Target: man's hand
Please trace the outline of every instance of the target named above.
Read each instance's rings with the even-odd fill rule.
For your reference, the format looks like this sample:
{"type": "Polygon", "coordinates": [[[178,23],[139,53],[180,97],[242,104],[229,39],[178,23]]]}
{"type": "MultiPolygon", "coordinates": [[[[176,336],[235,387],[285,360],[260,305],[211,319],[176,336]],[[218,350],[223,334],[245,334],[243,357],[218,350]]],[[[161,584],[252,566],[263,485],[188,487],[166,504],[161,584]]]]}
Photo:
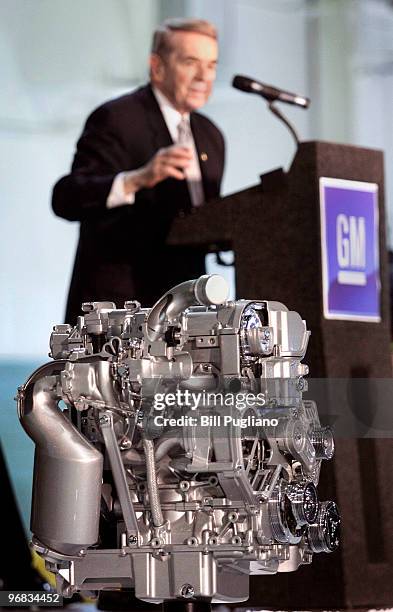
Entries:
{"type": "Polygon", "coordinates": [[[190,148],[178,145],[172,145],[172,146],[160,149],[145,166],[138,169],[123,174],[124,186],[126,193],[135,192],[143,188],[152,188],[158,183],[170,177],[180,180],[185,178],[184,171],[189,165],[192,158],[192,153],[190,148]]]}

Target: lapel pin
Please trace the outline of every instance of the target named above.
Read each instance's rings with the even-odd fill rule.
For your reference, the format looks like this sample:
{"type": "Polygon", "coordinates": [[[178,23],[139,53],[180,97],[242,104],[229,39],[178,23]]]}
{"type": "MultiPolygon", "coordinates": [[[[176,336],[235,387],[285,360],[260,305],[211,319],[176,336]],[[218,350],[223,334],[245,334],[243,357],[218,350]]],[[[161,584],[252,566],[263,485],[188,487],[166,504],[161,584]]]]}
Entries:
{"type": "Polygon", "coordinates": [[[206,152],[201,152],[200,157],[201,161],[206,162],[208,160],[208,156],[206,152]]]}

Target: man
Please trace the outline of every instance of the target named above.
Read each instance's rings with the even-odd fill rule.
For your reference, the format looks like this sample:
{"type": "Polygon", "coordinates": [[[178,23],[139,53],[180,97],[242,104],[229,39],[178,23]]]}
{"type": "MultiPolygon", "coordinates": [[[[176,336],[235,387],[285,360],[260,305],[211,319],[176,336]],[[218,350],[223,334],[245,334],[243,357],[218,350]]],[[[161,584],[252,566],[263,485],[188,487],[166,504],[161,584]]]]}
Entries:
{"type": "Polygon", "coordinates": [[[218,50],[216,29],[208,21],[189,19],[172,19],[164,22],[154,33],[150,65],[150,84],[131,93],[105,103],[90,115],[80,138],[70,174],[60,179],[54,188],[52,204],[55,214],[71,221],[80,221],[80,236],[67,304],[66,323],[75,323],[83,301],[112,300],[120,308],[127,299],[138,299],[145,306],[150,306],[171,286],[204,273],[204,253],[198,249],[169,247],[166,242],[171,223],[178,214],[183,214],[219,195],[224,163],[224,141],[221,133],[211,121],[196,112],[209,98],[215,78],[218,50]]]}

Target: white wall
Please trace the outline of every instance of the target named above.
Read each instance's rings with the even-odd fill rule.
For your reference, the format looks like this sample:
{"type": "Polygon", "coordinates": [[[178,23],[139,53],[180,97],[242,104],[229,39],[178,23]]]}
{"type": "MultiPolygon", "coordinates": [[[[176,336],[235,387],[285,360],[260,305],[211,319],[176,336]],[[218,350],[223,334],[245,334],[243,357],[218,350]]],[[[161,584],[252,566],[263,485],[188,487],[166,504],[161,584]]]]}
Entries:
{"type": "Polygon", "coordinates": [[[151,30],[158,21],[159,6],[156,1],[116,0],[3,0],[0,4],[0,54],[2,58],[2,94],[0,98],[0,126],[1,138],[0,161],[2,193],[2,239],[0,243],[0,309],[3,326],[1,346],[2,356],[47,358],[48,340],[52,325],[63,321],[64,307],[79,227],[55,217],[50,208],[51,189],[57,179],[68,172],[76,141],[88,113],[102,101],[127,90],[146,79],[146,58],[149,50],[151,30]]]}
{"type": "MultiPolygon", "coordinates": [[[[190,0],[188,14],[201,16],[212,20],[218,25],[221,43],[220,66],[215,95],[205,109],[222,128],[226,136],[228,147],[228,157],[224,185],[224,194],[259,182],[259,174],[278,166],[288,167],[295,151],[295,144],[287,129],[267,108],[265,101],[258,97],[233,89],[230,84],[234,74],[243,74],[300,94],[308,94],[307,41],[307,22],[304,11],[295,7],[304,5],[295,1],[289,9],[288,2],[261,0],[233,0],[229,2],[225,0],[190,0]]],[[[309,138],[309,119],[305,110],[290,107],[282,109],[294,124],[303,140],[309,138]]]]}
{"type": "Polygon", "coordinates": [[[268,110],[261,99],[233,90],[229,84],[234,73],[243,73],[292,91],[311,96],[312,104],[308,111],[289,107],[282,109],[294,123],[303,139],[325,139],[381,148],[386,151],[387,168],[388,208],[392,209],[393,113],[392,97],[393,10],[382,0],[145,0],[3,0],[0,4],[0,51],[2,59],[2,94],[0,100],[2,215],[0,315],[3,322],[1,350],[3,355],[45,357],[51,325],[63,319],[64,306],[75,248],[77,225],[55,218],[49,207],[51,186],[69,167],[76,140],[88,112],[101,102],[144,81],[146,77],[146,62],[152,29],[163,15],[184,14],[211,18],[220,30],[221,51],[218,80],[214,96],[205,110],[225,131],[228,148],[224,192],[228,193],[257,182],[260,173],[278,166],[288,167],[294,153],[294,144],[288,132],[268,110]]]}
{"type": "Polygon", "coordinates": [[[356,15],[356,44],[351,60],[352,71],[354,76],[352,130],[352,140],[354,144],[364,145],[384,151],[385,163],[385,191],[388,226],[388,244],[393,250],[393,4],[389,7],[384,3],[377,0],[370,0],[362,4],[362,10],[356,15]]]}

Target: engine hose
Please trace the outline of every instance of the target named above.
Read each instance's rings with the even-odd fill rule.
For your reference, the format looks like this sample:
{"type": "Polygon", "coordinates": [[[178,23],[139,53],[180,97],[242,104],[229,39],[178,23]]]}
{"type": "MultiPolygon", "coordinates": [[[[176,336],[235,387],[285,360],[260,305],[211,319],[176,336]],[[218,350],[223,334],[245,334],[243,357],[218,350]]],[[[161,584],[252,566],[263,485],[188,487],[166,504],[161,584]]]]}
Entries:
{"type": "Polygon", "coordinates": [[[180,446],[184,448],[184,442],[181,438],[181,432],[179,432],[178,437],[174,437],[174,432],[171,432],[171,437],[165,437],[165,433],[158,442],[155,448],[155,458],[157,463],[162,460],[172,448],[176,446],[180,446]]]}
{"type": "Polygon", "coordinates": [[[154,527],[161,527],[164,523],[164,519],[162,513],[158,487],[157,484],[157,476],[153,441],[143,436],[143,444],[146,461],[147,485],[148,492],[153,523],[154,527]]]}
{"type": "Polygon", "coordinates": [[[204,275],[195,280],[186,281],[174,287],[155,303],[148,314],[146,324],[146,330],[147,336],[150,341],[156,341],[163,338],[167,322],[176,318],[189,307],[193,305],[203,305],[208,306],[221,304],[227,299],[229,287],[225,279],[215,274],[211,275],[204,275]]]}

